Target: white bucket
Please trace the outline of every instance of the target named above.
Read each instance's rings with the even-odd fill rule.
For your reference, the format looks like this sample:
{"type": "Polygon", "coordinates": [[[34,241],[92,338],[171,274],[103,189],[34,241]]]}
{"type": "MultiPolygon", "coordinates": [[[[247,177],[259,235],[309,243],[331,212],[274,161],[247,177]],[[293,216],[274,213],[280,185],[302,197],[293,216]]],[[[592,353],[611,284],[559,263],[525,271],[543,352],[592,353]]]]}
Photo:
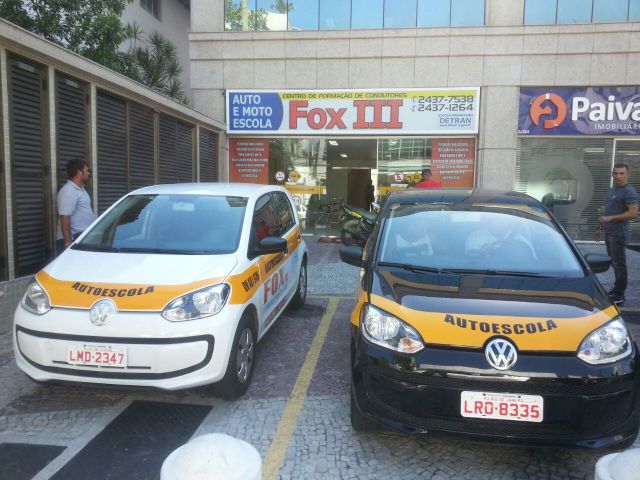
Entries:
{"type": "Polygon", "coordinates": [[[595,480],[636,480],[640,479],[640,447],[617,453],[613,453],[600,458],[596,465],[595,480]]]}
{"type": "Polygon", "coordinates": [[[211,480],[215,479],[234,480],[262,480],[262,465],[260,455],[256,449],[248,443],[225,434],[213,433],[203,435],[195,438],[171,453],[164,462],[161,469],[161,480],[211,480]]]}

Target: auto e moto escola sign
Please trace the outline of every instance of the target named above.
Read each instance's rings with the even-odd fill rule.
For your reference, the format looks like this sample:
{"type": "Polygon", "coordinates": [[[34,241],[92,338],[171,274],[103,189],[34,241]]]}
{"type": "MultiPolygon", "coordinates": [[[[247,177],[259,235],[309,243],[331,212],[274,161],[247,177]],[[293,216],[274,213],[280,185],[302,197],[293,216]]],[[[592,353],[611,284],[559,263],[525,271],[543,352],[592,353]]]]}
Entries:
{"type": "Polygon", "coordinates": [[[594,87],[592,88],[521,88],[520,93],[520,102],[518,134],[523,135],[640,135],[640,87],[594,87]]]}
{"type": "Polygon", "coordinates": [[[478,130],[478,117],[480,90],[476,87],[468,88],[434,89],[338,90],[289,90],[285,91],[227,90],[227,134],[291,134],[314,135],[393,134],[476,134],[478,130]]]}

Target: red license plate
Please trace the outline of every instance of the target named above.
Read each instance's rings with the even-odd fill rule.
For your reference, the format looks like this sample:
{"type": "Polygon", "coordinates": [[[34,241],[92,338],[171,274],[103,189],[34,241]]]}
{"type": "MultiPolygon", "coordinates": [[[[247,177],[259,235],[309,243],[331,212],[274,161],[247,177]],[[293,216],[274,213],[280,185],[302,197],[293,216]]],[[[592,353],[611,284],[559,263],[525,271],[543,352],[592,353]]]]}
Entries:
{"type": "Polygon", "coordinates": [[[542,422],[543,418],[543,400],[542,396],[530,395],[512,394],[485,392],[463,391],[461,395],[461,415],[465,417],[532,422],[542,422]]]}
{"type": "Polygon", "coordinates": [[[67,351],[67,363],[75,365],[102,366],[119,367],[123,368],[127,366],[127,351],[125,347],[106,345],[85,345],[69,345],[67,351]]]}

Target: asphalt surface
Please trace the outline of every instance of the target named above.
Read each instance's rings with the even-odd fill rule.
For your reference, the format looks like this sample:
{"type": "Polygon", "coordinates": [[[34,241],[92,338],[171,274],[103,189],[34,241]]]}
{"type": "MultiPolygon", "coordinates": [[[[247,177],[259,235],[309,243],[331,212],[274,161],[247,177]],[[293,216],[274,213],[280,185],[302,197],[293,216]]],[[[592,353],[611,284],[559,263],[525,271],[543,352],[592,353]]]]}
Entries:
{"type": "MultiPolygon", "coordinates": [[[[71,479],[84,472],[83,478],[125,478],[156,479],[168,449],[184,439],[211,432],[225,433],[252,443],[263,457],[263,479],[566,479],[592,479],[596,460],[606,452],[550,448],[542,449],[517,448],[429,438],[417,439],[386,432],[364,434],[352,431],[349,419],[349,318],[360,270],[340,262],[337,253],[339,245],[320,243],[309,237],[309,297],[303,310],[286,313],[258,346],[256,370],[249,390],[242,399],[232,402],[218,398],[211,387],[176,392],[69,385],[41,385],[33,383],[18,370],[13,359],[10,334],[0,335],[0,468],[0,478],[71,479]]],[[[639,319],[640,253],[629,252],[631,279],[627,297],[628,317],[633,320],[639,319]]],[[[606,287],[611,283],[611,272],[599,276],[606,287]]],[[[640,324],[629,323],[634,335],[640,335],[640,324]]],[[[603,249],[601,245],[584,246],[584,250],[603,249]]]]}

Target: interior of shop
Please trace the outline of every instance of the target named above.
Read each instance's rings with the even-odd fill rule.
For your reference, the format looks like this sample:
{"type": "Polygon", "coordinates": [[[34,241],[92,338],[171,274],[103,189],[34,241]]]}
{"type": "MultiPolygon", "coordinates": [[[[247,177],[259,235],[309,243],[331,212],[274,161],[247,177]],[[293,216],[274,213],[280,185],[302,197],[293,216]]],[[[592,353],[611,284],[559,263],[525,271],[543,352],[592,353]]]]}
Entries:
{"type": "Polygon", "coordinates": [[[422,169],[432,167],[432,140],[428,138],[340,138],[332,139],[294,138],[272,139],[269,143],[269,183],[282,185],[289,189],[298,205],[298,213],[304,220],[305,233],[324,235],[335,235],[338,228],[342,203],[369,210],[372,202],[379,202],[381,197],[395,189],[404,189],[420,181],[422,169]]]}

